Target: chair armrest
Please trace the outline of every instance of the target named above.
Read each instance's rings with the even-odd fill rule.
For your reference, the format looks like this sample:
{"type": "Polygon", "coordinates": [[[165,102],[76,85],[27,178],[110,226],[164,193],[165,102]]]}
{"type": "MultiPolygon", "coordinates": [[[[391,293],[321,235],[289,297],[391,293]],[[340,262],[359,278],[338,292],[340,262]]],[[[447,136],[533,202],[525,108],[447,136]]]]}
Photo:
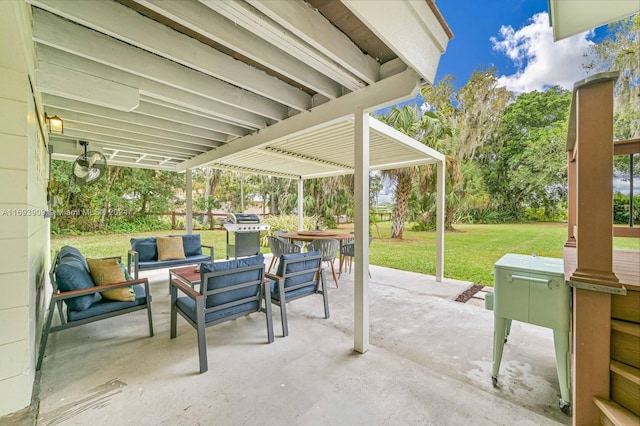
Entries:
{"type": "Polygon", "coordinates": [[[130,286],[136,284],[144,284],[147,291],[148,291],[148,279],[146,278],[140,279],[120,282],[101,286],[97,286],[90,288],[57,293],[51,296],[53,299],[62,300],[84,295],[99,293],[101,292],[118,288],[130,286]]]}
{"type": "Polygon", "coordinates": [[[204,295],[195,290],[185,283],[179,280],[175,280],[171,279],[170,281],[171,287],[175,287],[184,293],[185,295],[194,300],[196,300],[204,298],[204,295]]]}
{"type": "Polygon", "coordinates": [[[212,245],[201,245],[202,248],[209,248],[210,252],[210,257],[212,262],[214,259],[214,246],[212,245]]]}
{"type": "Polygon", "coordinates": [[[271,273],[266,272],[268,273],[265,273],[265,277],[270,279],[278,281],[282,279],[283,278],[279,276],[271,273]]]}

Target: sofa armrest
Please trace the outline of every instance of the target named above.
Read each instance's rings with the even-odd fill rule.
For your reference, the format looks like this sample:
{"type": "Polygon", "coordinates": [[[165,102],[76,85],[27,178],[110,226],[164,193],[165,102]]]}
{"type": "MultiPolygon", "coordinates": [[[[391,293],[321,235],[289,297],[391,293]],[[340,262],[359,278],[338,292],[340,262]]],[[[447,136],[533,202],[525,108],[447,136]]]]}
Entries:
{"type": "Polygon", "coordinates": [[[148,279],[144,278],[142,279],[138,279],[117,283],[109,284],[101,286],[97,286],[89,288],[56,293],[52,295],[52,298],[58,300],[63,300],[84,295],[99,293],[101,292],[118,288],[130,286],[136,284],[144,284],[147,295],[149,294],[148,279]]]}
{"type": "Polygon", "coordinates": [[[208,248],[210,252],[210,257],[212,262],[214,259],[214,246],[212,245],[201,245],[202,248],[208,248]]]}
{"type": "Polygon", "coordinates": [[[139,252],[134,250],[130,249],[127,254],[127,270],[130,275],[132,274],[132,266],[133,268],[133,275],[132,275],[134,279],[138,279],[139,259],[139,252]]]}

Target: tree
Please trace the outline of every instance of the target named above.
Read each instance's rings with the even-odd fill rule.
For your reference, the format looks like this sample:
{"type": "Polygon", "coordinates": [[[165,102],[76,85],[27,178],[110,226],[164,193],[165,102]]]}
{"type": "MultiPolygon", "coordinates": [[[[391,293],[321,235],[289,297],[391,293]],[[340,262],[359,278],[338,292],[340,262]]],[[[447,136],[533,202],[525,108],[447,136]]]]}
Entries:
{"type": "MultiPolygon", "coordinates": [[[[446,76],[435,85],[423,88],[421,92],[427,105],[436,115],[441,127],[448,131],[437,136],[436,140],[426,140],[428,145],[447,155],[445,208],[446,212],[445,221],[447,228],[451,228],[457,211],[463,207],[474,208],[485,203],[488,196],[483,185],[477,185],[478,168],[468,165],[483,156],[483,147],[495,138],[500,125],[500,121],[506,107],[513,99],[513,93],[498,84],[497,71],[494,66],[482,71],[474,71],[467,83],[459,90],[454,89],[454,76],[446,76]],[[475,181],[474,185],[465,185],[466,176],[475,181]]],[[[430,209],[435,210],[435,199],[430,209]]],[[[430,221],[434,222],[435,218],[431,215],[430,221]]],[[[425,227],[435,226],[432,224],[425,227]]]]}
{"type": "Polygon", "coordinates": [[[52,189],[60,203],[53,208],[59,213],[52,222],[52,232],[71,230],[90,232],[119,229],[122,224],[132,223],[145,224],[149,226],[160,226],[160,220],[156,218],[150,219],[149,213],[163,213],[181,207],[185,201],[177,197],[176,188],[184,189],[184,175],[174,172],[113,166],[108,166],[104,175],[94,184],[79,186],[70,178],[72,162],[53,160],[52,165],[52,175],[55,181],[52,189]]]}
{"type": "Polygon", "coordinates": [[[493,66],[484,71],[474,71],[467,83],[457,94],[456,99],[459,105],[458,136],[452,154],[457,159],[473,158],[477,150],[495,137],[500,125],[500,120],[507,106],[513,100],[513,93],[498,84],[497,71],[493,66]]]}
{"type": "Polygon", "coordinates": [[[542,219],[551,219],[562,201],[566,198],[566,153],[565,149],[567,117],[571,101],[571,92],[558,87],[553,87],[543,92],[536,91],[520,95],[505,111],[497,137],[489,144],[484,152],[484,159],[486,171],[485,179],[488,189],[497,208],[512,220],[521,220],[525,217],[527,209],[542,209],[542,219]]]}
{"type": "Polygon", "coordinates": [[[614,110],[616,125],[616,138],[627,139],[640,137],[640,13],[633,16],[614,23],[609,26],[608,34],[603,41],[590,47],[585,54],[593,59],[585,65],[585,70],[595,72],[618,71],[619,75],[616,85],[614,96],[614,110]]]}
{"type": "Polygon", "coordinates": [[[435,85],[423,88],[421,92],[426,104],[432,111],[437,112],[437,118],[445,128],[451,129],[451,138],[443,140],[436,149],[455,158],[461,162],[469,158],[474,158],[476,151],[495,136],[500,124],[500,119],[506,107],[513,99],[513,93],[498,84],[497,71],[495,67],[491,67],[483,71],[474,71],[468,81],[459,91],[453,86],[454,76],[446,76],[435,85]]]}
{"type": "MultiPolygon", "coordinates": [[[[401,108],[395,107],[385,116],[379,117],[382,121],[407,135],[428,145],[435,146],[441,138],[451,136],[451,129],[442,122],[440,116],[433,112],[421,113],[416,106],[408,105],[401,108]]],[[[414,185],[417,184],[423,194],[426,191],[432,178],[433,174],[430,168],[422,166],[415,166],[406,168],[387,170],[383,171],[383,175],[390,179],[394,184],[395,207],[393,215],[391,238],[402,239],[409,201],[414,185]]]]}

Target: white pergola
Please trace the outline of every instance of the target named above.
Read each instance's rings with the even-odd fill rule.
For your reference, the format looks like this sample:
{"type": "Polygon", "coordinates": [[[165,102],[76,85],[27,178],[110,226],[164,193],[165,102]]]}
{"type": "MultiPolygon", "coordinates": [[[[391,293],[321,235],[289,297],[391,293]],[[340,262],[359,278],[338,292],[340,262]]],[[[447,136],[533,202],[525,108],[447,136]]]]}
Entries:
{"type": "Polygon", "coordinates": [[[354,348],[364,353],[368,346],[368,275],[361,272],[368,270],[368,179],[370,171],[437,163],[438,197],[437,281],[443,280],[444,156],[369,116],[373,110],[415,97],[422,86],[433,82],[439,59],[452,35],[433,0],[106,0],[102,1],[20,0],[31,20],[37,72],[34,85],[41,98],[36,100],[41,112],[64,119],[64,135],[47,135],[53,147],[53,158],[71,160],[82,152],[81,141],[89,142],[89,149],[102,151],[110,164],[187,172],[187,195],[191,194],[191,169],[204,166],[298,179],[300,203],[303,179],[351,173],[355,175],[356,260],[354,348]]]}

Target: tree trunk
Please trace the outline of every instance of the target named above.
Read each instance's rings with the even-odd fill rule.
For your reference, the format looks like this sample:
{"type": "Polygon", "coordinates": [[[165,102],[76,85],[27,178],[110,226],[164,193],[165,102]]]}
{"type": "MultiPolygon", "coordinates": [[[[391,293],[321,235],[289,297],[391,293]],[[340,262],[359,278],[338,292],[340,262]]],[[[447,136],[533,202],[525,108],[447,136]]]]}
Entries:
{"type": "Polygon", "coordinates": [[[120,174],[121,168],[115,168],[107,168],[107,180],[108,184],[106,189],[104,193],[106,194],[103,203],[97,228],[99,230],[103,229],[102,228],[110,206],[109,200],[109,196],[112,187],[114,183],[120,174]]]}
{"type": "MultiPolygon", "coordinates": [[[[207,198],[207,209],[206,213],[213,213],[212,205],[209,201],[210,199],[212,200],[220,180],[221,172],[220,170],[211,168],[207,168],[205,171],[205,178],[206,184],[205,191],[205,195],[207,198]]],[[[202,223],[206,226],[206,222],[208,215],[205,215],[205,222],[202,223]]],[[[213,216],[209,216],[211,221],[213,222],[213,216]]]]}
{"type": "Polygon", "coordinates": [[[403,239],[404,225],[409,197],[412,189],[412,182],[411,177],[407,170],[398,174],[395,198],[396,204],[393,216],[393,221],[392,225],[391,238],[403,239]]]}
{"type": "MultiPolygon", "coordinates": [[[[208,198],[210,191],[210,179],[211,169],[206,167],[205,172],[205,190],[206,204],[205,213],[210,213],[208,206],[209,206],[208,199],[208,198]]],[[[206,214],[203,217],[203,228],[207,228],[206,227],[209,221],[209,216],[210,215],[206,214]]]]}
{"type": "Polygon", "coordinates": [[[240,209],[243,214],[245,211],[244,189],[244,173],[241,172],[240,175],[240,209]]]}
{"type": "Polygon", "coordinates": [[[456,210],[455,206],[447,206],[446,208],[445,221],[445,229],[453,230],[453,222],[456,210]]]}
{"type": "Polygon", "coordinates": [[[278,204],[280,191],[278,185],[277,178],[271,177],[270,181],[270,185],[272,189],[269,198],[270,206],[269,210],[271,215],[280,215],[279,202],[278,204]]]}

